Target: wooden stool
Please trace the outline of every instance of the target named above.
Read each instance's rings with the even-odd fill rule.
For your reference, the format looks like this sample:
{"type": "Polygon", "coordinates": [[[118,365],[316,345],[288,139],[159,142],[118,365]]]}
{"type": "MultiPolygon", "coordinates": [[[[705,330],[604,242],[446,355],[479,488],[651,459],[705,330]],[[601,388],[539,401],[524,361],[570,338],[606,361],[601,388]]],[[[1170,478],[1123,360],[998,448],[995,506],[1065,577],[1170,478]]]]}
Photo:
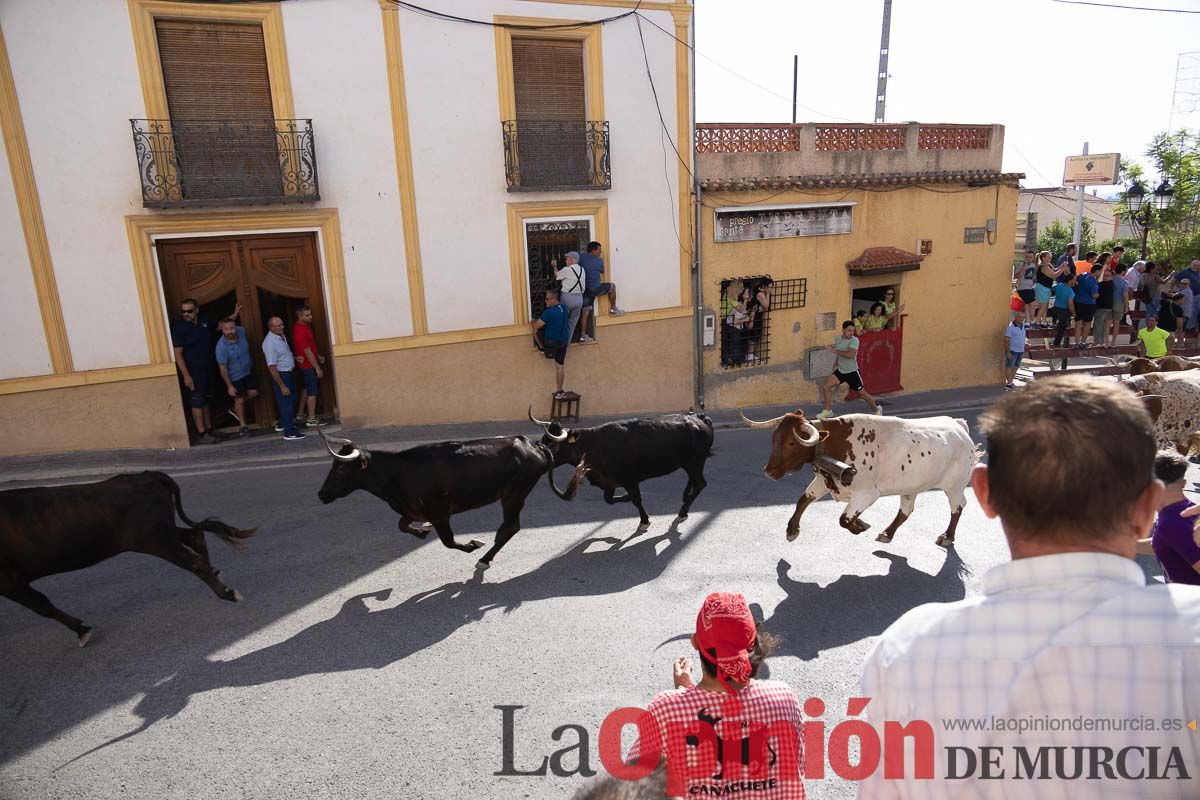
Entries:
{"type": "Polygon", "coordinates": [[[578,423],[579,415],[580,395],[573,392],[567,392],[561,397],[556,397],[552,394],[552,401],[551,420],[555,421],[572,420],[578,423]]]}

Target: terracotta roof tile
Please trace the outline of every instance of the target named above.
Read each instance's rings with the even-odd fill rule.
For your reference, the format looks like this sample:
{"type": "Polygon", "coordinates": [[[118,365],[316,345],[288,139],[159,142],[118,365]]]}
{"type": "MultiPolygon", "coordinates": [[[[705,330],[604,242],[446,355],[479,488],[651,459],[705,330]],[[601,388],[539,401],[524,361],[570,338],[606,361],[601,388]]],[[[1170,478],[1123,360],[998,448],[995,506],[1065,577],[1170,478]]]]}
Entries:
{"type": "Polygon", "coordinates": [[[735,191],[805,189],[816,188],[868,188],[893,186],[897,187],[938,184],[965,184],[969,186],[1009,185],[1015,187],[1026,176],[1022,173],[1002,173],[994,171],[964,170],[905,173],[861,174],[735,178],[701,178],[700,184],[702,191],[735,191]]]}
{"type": "Polygon", "coordinates": [[[845,263],[852,275],[860,275],[883,274],[918,269],[925,256],[913,253],[891,246],[866,248],[861,255],[845,263]]]}

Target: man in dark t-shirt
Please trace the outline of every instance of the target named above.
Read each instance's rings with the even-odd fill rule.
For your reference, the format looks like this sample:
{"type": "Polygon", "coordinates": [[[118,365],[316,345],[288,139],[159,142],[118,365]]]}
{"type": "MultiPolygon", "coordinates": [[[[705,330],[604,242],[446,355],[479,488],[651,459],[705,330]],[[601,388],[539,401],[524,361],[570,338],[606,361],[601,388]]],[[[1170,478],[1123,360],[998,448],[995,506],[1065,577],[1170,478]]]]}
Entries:
{"type": "Polygon", "coordinates": [[[593,313],[595,298],[607,295],[610,302],[609,316],[622,316],[625,312],[617,306],[616,288],[614,283],[603,281],[604,261],[601,255],[602,247],[601,243],[593,241],[588,243],[585,254],[581,255],[578,262],[585,272],[585,290],[580,324],[582,333],[581,341],[586,342],[591,341],[591,337],[587,334],[588,317],[593,313]]]}
{"type": "Polygon", "coordinates": [[[1057,267],[1067,266],[1067,274],[1074,276],[1077,274],[1077,267],[1074,259],[1077,248],[1073,242],[1067,246],[1063,255],[1059,257],[1056,263],[1057,267]]]}
{"type": "Polygon", "coordinates": [[[197,301],[187,297],[180,303],[181,318],[171,324],[171,334],[177,368],[189,395],[188,400],[199,443],[211,444],[218,440],[212,434],[213,424],[209,405],[212,391],[212,379],[215,363],[212,328],[208,320],[200,314],[197,301]]]}

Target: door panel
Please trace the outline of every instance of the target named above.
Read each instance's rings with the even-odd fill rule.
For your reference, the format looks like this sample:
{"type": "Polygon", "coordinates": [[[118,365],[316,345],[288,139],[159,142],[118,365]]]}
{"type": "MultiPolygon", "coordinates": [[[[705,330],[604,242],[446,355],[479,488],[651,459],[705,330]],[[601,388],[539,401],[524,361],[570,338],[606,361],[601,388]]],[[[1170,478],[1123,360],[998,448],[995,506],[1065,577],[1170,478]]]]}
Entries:
{"type": "MultiPolygon", "coordinates": [[[[247,407],[247,418],[261,426],[273,424],[277,411],[261,344],[268,330],[267,321],[272,315],[283,318],[290,343],[295,307],[304,302],[312,307],[317,345],[326,360],[318,398],[318,415],[337,417],[329,333],[314,240],[310,233],[288,236],[264,236],[229,239],[174,240],[158,243],[158,253],[169,317],[176,320],[181,299],[193,296],[214,325],[231,313],[236,302],[242,305],[240,321],[247,334],[260,396],[247,407]]],[[[219,379],[214,385],[213,414],[218,428],[233,419],[224,411],[231,404],[219,379]]]]}

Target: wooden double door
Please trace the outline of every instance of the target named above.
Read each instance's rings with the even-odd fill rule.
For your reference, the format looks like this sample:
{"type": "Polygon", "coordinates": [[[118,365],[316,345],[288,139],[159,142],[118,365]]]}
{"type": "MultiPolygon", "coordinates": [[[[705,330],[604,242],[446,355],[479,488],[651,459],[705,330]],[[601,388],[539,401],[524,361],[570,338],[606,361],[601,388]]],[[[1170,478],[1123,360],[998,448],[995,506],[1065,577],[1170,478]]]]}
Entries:
{"type": "MultiPolygon", "coordinates": [[[[278,316],[284,321],[286,336],[291,345],[296,306],[307,303],[312,309],[314,334],[321,354],[326,358],[318,394],[317,413],[322,418],[337,417],[329,333],[314,234],[300,234],[164,240],[156,244],[168,313],[172,322],[178,318],[182,299],[195,298],[212,331],[214,347],[220,335],[217,325],[241,303],[240,323],[248,336],[259,397],[247,406],[247,426],[272,426],[278,413],[261,345],[271,317],[278,316]]],[[[236,427],[235,419],[229,412],[233,403],[218,372],[214,372],[212,409],[215,428],[236,427]]],[[[303,383],[297,373],[297,391],[303,383]]]]}

